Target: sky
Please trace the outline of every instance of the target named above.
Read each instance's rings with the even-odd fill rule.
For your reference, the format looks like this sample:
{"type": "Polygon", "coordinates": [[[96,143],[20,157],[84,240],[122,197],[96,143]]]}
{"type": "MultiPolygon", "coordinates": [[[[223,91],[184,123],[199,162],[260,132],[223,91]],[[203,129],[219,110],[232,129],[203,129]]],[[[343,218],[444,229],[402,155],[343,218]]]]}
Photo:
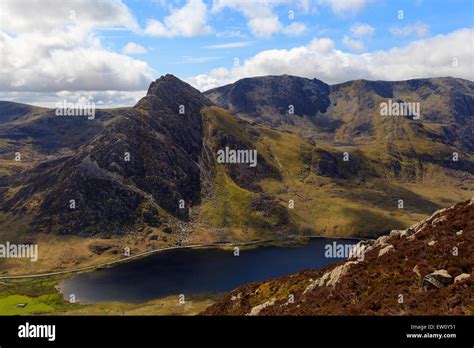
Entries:
{"type": "Polygon", "coordinates": [[[474,80],[474,0],[188,0],[0,0],[0,99],[44,106],[52,106],[60,101],[93,103],[100,107],[115,107],[134,104],[145,95],[150,82],[170,72],[202,91],[230,83],[245,77],[288,74],[319,79],[330,84],[356,79],[383,80],[404,80],[414,78],[448,76],[474,80]]]}

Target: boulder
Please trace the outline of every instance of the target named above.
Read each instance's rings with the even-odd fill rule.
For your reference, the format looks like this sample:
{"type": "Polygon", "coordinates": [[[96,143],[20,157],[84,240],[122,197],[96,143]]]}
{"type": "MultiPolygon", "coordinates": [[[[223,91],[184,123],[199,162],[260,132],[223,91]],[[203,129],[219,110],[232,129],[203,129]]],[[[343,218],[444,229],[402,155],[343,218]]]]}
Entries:
{"type": "Polygon", "coordinates": [[[435,226],[447,220],[446,216],[441,216],[437,218],[436,217],[433,221],[432,219],[432,226],[435,226]]]}
{"type": "Polygon", "coordinates": [[[407,231],[405,230],[392,230],[389,235],[391,239],[392,238],[398,239],[403,235],[401,234],[405,235],[403,234],[407,231]]]}
{"type": "Polygon", "coordinates": [[[113,245],[106,242],[94,242],[88,245],[89,250],[95,254],[100,255],[113,247],[113,245]]]}
{"type": "Polygon", "coordinates": [[[439,289],[453,283],[453,278],[446,270],[442,269],[426,275],[423,280],[423,287],[426,289],[439,289]]]}
{"type": "Polygon", "coordinates": [[[273,298],[272,299],[262,304],[256,306],[252,308],[250,312],[247,314],[245,315],[250,316],[254,316],[259,315],[260,312],[267,307],[272,306],[275,304],[276,300],[277,299],[273,298]]]}
{"type": "Polygon", "coordinates": [[[390,252],[396,251],[395,250],[395,249],[393,245],[388,245],[380,249],[378,256],[378,257],[382,257],[381,256],[390,252]]]}
{"type": "Polygon", "coordinates": [[[454,283],[456,283],[461,282],[469,278],[470,276],[471,275],[467,273],[463,273],[459,275],[454,278],[454,283]]]}
{"type": "Polygon", "coordinates": [[[316,280],[310,283],[306,288],[303,293],[304,294],[311,291],[317,287],[326,286],[330,286],[335,287],[339,281],[341,277],[347,273],[351,265],[355,265],[359,263],[358,261],[348,261],[341,265],[336,267],[330,271],[325,273],[325,274],[316,280]]]}
{"type": "Polygon", "coordinates": [[[377,238],[373,246],[376,247],[380,246],[384,246],[387,245],[387,241],[391,238],[390,237],[389,235],[384,235],[378,238],[377,238]]]}
{"type": "Polygon", "coordinates": [[[231,299],[233,301],[240,300],[242,296],[242,293],[238,293],[237,296],[232,296],[231,299]]]}

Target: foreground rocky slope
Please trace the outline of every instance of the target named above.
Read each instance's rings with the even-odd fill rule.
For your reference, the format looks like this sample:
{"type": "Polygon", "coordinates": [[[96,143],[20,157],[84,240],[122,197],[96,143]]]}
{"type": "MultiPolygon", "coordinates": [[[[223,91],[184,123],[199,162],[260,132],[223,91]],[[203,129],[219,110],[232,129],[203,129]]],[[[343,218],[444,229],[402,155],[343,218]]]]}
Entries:
{"type": "Polygon", "coordinates": [[[237,288],[220,301],[204,311],[203,315],[467,315],[472,315],[474,311],[474,291],[472,274],[474,265],[474,199],[437,211],[429,217],[405,230],[396,230],[373,241],[363,241],[358,244],[365,250],[363,260],[354,258],[319,270],[308,270],[273,280],[253,283],[237,288]]]}

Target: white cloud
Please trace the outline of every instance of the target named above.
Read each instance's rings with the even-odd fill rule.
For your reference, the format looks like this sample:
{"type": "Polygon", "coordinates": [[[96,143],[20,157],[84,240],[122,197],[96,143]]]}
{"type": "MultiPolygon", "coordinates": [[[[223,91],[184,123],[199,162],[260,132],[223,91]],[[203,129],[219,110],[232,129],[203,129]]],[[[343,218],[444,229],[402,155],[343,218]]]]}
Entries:
{"type": "Polygon", "coordinates": [[[368,4],[369,0],[315,0],[317,4],[327,6],[331,8],[334,13],[339,14],[350,12],[355,13],[362,9],[368,4]]]}
{"type": "Polygon", "coordinates": [[[153,76],[153,72],[146,62],[133,59],[128,56],[108,51],[102,47],[98,39],[89,39],[86,32],[77,34],[75,28],[54,36],[48,37],[38,33],[21,34],[15,37],[4,35],[1,45],[3,46],[3,63],[0,69],[0,91],[35,91],[88,90],[132,90],[141,89],[148,85],[153,76]]]}
{"type": "Polygon", "coordinates": [[[248,23],[249,28],[254,35],[258,37],[269,37],[275,33],[282,31],[282,26],[279,20],[276,16],[269,16],[267,17],[259,17],[251,18],[248,23]]]}
{"type": "Polygon", "coordinates": [[[304,23],[298,22],[294,22],[286,27],[281,24],[279,20],[276,16],[270,16],[268,17],[261,17],[251,18],[248,22],[249,28],[253,35],[257,37],[267,38],[277,33],[281,33],[288,36],[298,36],[304,33],[307,29],[304,23]]]}
{"type": "Polygon", "coordinates": [[[145,33],[149,35],[156,36],[172,36],[176,34],[171,34],[171,31],[167,28],[161,22],[157,20],[152,19],[148,21],[147,26],[145,29],[145,33]]]}
{"type": "Polygon", "coordinates": [[[343,44],[352,51],[359,53],[365,51],[366,49],[364,42],[362,39],[370,37],[374,34],[375,30],[373,27],[365,23],[359,23],[354,25],[350,28],[351,36],[345,35],[342,40],[343,44]]]}
{"type": "Polygon", "coordinates": [[[291,36],[298,36],[304,33],[307,30],[306,25],[300,22],[293,22],[293,23],[283,29],[283,33],[286,35],[291,36]]]}
{"type": "Polygon", "coordinates": [[[363,52],[365,49],[365,47],[364,42],[358,39],[353,39],[351,38],[347,35],[345,35],[342,40],[342,41],[346,47],[355,52],[363,52]]]}
{"type": "Polygon", "coordinates": [[[31,1],[25,7],[23,1],[3,0],[0,3],[0,13],[4,14],[4,20],[0,29],[0,48],[3,53],[0,69],[0,91],[17,92],[53,93],[65,90],[73,91],[84,90],[100,91],[113,90],[129,91],[146,89],[155,74],[146,62],[133,59],[125,55],[109,51],[103,47],[100,40],[94,34],[95,28],[121,28],[134,31],[137,27],[135,20],[126,7],[121,1],[104,0],[82,1],[75,0],[60,2],[51,0],[31,1]]]}
{"type": "Polygon", "coordinates": [[[211,27],[207,24],[207,8],[205,4],[202,0],[187,0],[186,4],[181,8],[172,10],[170,15],[165,18],[163,22],[153,19],[149,20],[145,29],[145,33],[149,35],[163,37],[171,37],[182,36],[189,37],[207,34],[212,31],[211,27]]]}
{"type": "Polygon", "coordinates": [[[144,47],[134,42],[129,42],[122,50],[123,53],[126,54],[143,54],[147,53],[147,49],[144,47]]]}
{"type": "Polygon", "coordinates": [[[402,37],[413,35],[413,34],[419,37],[421,37],[425,36],[429,34],[429,27],[425,24],[421,22],[418,22],[413,24],[402,27],[391,27],[390,32],[394,35],[402,37]]]}
{"type": "Polygon", "coordinates": [[[364,23],[360,23],[351,27],[351,32],[354,37],[358,37],[371,36],[374,34],[375,30],[373,27],[368,24],[364,23]]]}
{"type": "Polygon", "coordinates": [[[240,41],[238,42],[232,42],[228,43],[211,45],[205,46],[205,48],[212,49],[221,49],[236,48],[245,47],[250,45],[254,42],[250,41],[240,41]]]}
{"type": "Polygon", "coordinates": [[[256,1],[244,0],[213,0],[213,4],[212,11],[219,11],[226,7],[235,9],[243,12],[253,7],[255,10],[260,12],[262,7],[268,9],[282,5],[288,5],[300,9],[305,13],[318,13],[318,7],[329,7],[335,14],[356,13],[366,7],[371,0],[260,0],[256,1]]]}
{"type": "Polygon", "coordinates": [[[258,75],[253,75],[245,76],[236,71],[231,71],[226,68],[221,67],[216,69],[211,70],[208,74],[203,74],[192,77],[184,80],[201,91],[205,91],[215,87],[221,86],[230,83],[234,82],[239,79],[245,77],[254,76],[258,75]]]}
{"type": "Polygon", "coordinates": [[[104,108],[128,106],[136,104],[142,97],[146,95],[147,91],[145,88],[145,90],[133,91],[118,91],[114,90],[100,91],[63,91],[54,93],[46,92],[0,92],[0,100],[24,103],[43,107],[54,108],[57,103],[65,100],[71,103],[94,103],[97,108],[104,108]]]}
{"type": "Polygon", "coordinates": [[[128,9],[121,1],[109,0],[93,0],[85,1],[79,0],[57,1],[53,0],[33,1],[11,0],[2,0],[0,3],[0,12],[2,15],[2,30],[8,33],[37,32],[47,33],[52,30],[69,25],[78,25],[89,28],[94,27],[108,27],[113,26],[133,28],[137,27],[136,21],[128,9]]]}
{"type": "Polygon", "coordinates": [[[291,74],[311,78],[317,78],[329,83],[338,83],[353,79],[388,80],[402,80],[414,78],[428,77],[451,76],[474,80],[474,71],[471,47],[465,42],[471,42],[474,33],[474,29],[465,28],[443,35],[439,35],[426,39],[420,39],[402,47],[376,51],[362,54],[351,54],[337,49],[333,41],[329,39],[314,39],[307,45],[288,49],[271,50],[263,51],[248,59],[239,67],[231,69],[221,68],[212,70],[207,74],[191,77],[186,80],[200,90],[205,90],[232,82],[245,77],[268,75],[291,74]],[[453,64],[454,59],[458,60],[458,65],[453,64]]]}
{"type": "Polygon", "coordinates": [[[299,3],[299,1],[287,0],[262,0],[258,1],[238,0],[214,0],[211,12],[216,13],[223,10],[225,8],[229,8],[241,12],[247,19],[247,24],[250,31],[255,37],[268,38],[275,34],[280,33],[291,36],[296,36],[300,35],[306,31],[306,27],[303,23],[297,22],[291,24],[285,27],[280,21],[277,15],[273,12],[273,8],[284,4],[289,5],[299,3]]]}

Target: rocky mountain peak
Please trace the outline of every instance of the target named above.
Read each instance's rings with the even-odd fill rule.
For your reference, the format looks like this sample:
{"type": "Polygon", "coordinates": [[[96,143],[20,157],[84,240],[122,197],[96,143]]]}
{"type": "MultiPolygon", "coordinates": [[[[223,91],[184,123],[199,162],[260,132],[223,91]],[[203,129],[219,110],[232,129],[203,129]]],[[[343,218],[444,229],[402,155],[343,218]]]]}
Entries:
{"type": "Polygon", "coordinates": [[[135,108],[148,110],[165,107],[169,109],[174,113],[193,114],[199,116],[199,110],[204,106],[210,105],[211,103],[201,92],[182,80],[171,74],[166,74],[150,84],[147,95],[136,104],[135,108]]]}
{"type": "Polygon", "coordinates": [[[204,93],[204,94],[215,103],[236,113],[241,113],[255,116],[262,115],[266,117],[277,115],[287,115],[289,114],[313,116],[326,111],[330,104],[329,97],[330,87],[325,83],[316,79],[310,79],[288,75],[280,75],[278,76],[263,76],[243,79],[229,85],[213,89],[204,93]]]}
{"type": "Polygon", "coordinates": [[[148,90],[147,95],[160,95],[163,91],[169,89],[173,90],[186,89],[192,89],[198,92],[193,87],[171,74],[167,74],[162,76],[151,83],[148,90]]]}
{"type": "Polygon", "coordinates": [[[157,79],[151,83],[147,92],[147,96],[154,96],[159,98],[164,101],[171,99],[197,99],[201,100],[205,104],[209,104],[207,100],[202,96],[201,92],[182,80],[171,74],[167,74],[157,79]]]}

